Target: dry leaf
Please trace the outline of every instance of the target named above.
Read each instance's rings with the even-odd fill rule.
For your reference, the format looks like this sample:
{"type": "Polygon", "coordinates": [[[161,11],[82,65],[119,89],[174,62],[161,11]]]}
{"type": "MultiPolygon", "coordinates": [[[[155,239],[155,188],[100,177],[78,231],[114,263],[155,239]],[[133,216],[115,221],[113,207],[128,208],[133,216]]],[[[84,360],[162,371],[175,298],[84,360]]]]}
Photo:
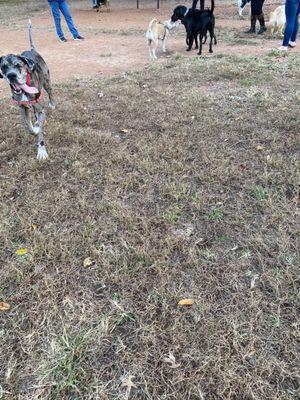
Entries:
{"type": "Polygon", "coordinates": [[[180,364],[176,364],[176,361],[174,355],[170,352],[169,351],[169,355],[168,357],[164,357],[163,360],[164,362],[168,363],[170,368],[177,368],[181,365],[180,364]]]}
{"type": "Polygon", "coordinates": [[[263,149],[264,148],[260,145],[257,145],[256,148],[257,151],[262,151],[263,149]]]}
{"type": "Polygon", "coordinates": [[[10,309],[10,305],[9,304],[4,302],[0,302],[0,311],[8,311],[10,309]]]}
{"type": "Polygon", "coordinates": [[[127,133],[130,131],[127,129],[121,129],[121,132],[123,133],[127,133]]]}
{"type": "Polygon", "coordinates": [[[37,225],[36,224],[32,224],[32,229],[35,230],[37,229],[37,225]]]}
{"type": "Polygon", "coordinates": [[[190,299],[183,299],[179,301],[178,304],[178,305],[183,306],[192,306],[194,304],[194,300],[190,299]]]}
{"type": "Polygon", "coordinates": [[[87,258],[86,257],[83,263],[83,266],[87,268],[93,265],[94,263],[93,259],[92,261],[90,257],[87,258]]]}
{"type": "Polygon", "coordinates": [[[17,252],[14,252],[18,255],[24,255],[28,253],[28,249],[26,248],[21,248],[15,251],[17,252]]]}

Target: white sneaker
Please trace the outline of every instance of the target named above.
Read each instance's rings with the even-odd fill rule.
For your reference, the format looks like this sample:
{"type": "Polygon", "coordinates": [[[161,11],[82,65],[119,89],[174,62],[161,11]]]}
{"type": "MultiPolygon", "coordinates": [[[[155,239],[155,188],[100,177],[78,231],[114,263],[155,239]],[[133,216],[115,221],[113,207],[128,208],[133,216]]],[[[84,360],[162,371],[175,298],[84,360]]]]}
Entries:
{"type": "Polygon", "coordinates": [[[277,50],[283,52],[288,51],[288,46],[279,46],[281,47],[277,48],[277,50]]]}
{"type": "Polygon", "coordinates": [[[296,42],[292,41],[289,41],[289,46],[293,48],[296,47],[296,42]]]}

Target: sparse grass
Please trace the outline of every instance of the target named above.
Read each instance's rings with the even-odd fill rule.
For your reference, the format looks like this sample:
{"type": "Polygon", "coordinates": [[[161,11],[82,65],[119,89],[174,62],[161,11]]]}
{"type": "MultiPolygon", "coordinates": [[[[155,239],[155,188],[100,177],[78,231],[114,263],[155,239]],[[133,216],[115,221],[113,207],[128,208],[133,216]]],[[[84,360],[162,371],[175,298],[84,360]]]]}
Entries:
{"type": "Polygon", "coordinates": [[[130,400],[269,400],[296,400],[299,395],[299,359],[297,329],[299,242],[298,177],[299,115],[296,103],[295,83],[299,76],[299,57],[290,55],[278,63],[270,56],[257,58],[228,55],[188,59],[176,54],[169,59],[138,72],[61,84],[55,87],[59,107],[47,117],[46,138],[50,160],[44,163],[35,161],[34,139],[25,133],[16,108],[5,100],[0,100],[1,200],[0,218],[1,264],[0,300],[10,303],[12,310],[0,314],[0,394],[7,400],[92,400],[125,399],[129,391],[121,383],[122,377],[134,375],[130,400]],[[171,351],[180,367],[171,368],[162,360],[171,351]],[[191,298],[196,302],[191,308],[177,308],[181,298],[191,298]],[[26,246],[28,254],[17,257],[15,250],[26,246]],[[94,262],[89,268],[82,266],[85,257],[91,257],[94,262]],[[125,126],[128,132],[120,135],[125,126]]]}

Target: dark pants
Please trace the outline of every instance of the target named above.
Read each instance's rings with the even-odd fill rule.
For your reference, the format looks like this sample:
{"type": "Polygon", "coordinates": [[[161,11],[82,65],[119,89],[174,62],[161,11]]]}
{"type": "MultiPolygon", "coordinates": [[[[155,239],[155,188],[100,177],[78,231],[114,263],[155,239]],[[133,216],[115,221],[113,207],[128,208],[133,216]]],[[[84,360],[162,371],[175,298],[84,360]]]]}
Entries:
{"type": "MultiPolygon", "coordinates": [[[[198,2],[198,0],[193,0],[192,6],[192,10],[195,10],[198,2]]],[[[204,10],[204,8],[205,0],[200,0],[200,10],[204,10]]]]}
{"type": "Polygon", "coordinates": [[[298,17],[299,19],[300,7],[300,0],[286,0],[285,10],[286,16],[286,25],[284,37],[283,42],[283,46],[288,46],[289,42],[290,41],[291,41],[295,42],[296,40],[299,24],[298,17]]]}
{"type": "Polygon", "coordinates": [[[264,0],[252,0],[251,3],[251,15],[253,16],[257,16],[261,15],[263,11],[262,10],[264,2],[264,0]]]}

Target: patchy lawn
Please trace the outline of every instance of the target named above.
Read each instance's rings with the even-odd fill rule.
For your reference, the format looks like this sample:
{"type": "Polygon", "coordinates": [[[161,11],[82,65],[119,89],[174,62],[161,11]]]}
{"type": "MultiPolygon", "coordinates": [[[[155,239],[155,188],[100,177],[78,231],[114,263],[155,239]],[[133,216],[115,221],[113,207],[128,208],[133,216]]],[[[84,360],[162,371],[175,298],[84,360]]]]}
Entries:
{"type": "Polygon", "coordinates": [[[55,86],[57,109],[48,116],[46,143],[51,160],[43,163],[35,161],[35,138],[25,133],[15,106],[6,100],[0,101],[1,199],[0,221],[1,261],[0,299],[10,304],[10,310],[0,313],[0,393],[4,399],[46,399],[257,400],[293,400],[299,398],[299,321],[296,310],[299,305],[299,110],[299,95],[295,83],[299,76],[299,56],[280,57],[270,54],[262,58],[223,55],[199,58],[184,58],[176,54],[164,62],[153,65],[141,72],[124,73],[111,78],[80,80],[55,86]],[[195,300],[191,307],[178,306],[178,301],[186,297],[195,300]],[[26,255],[15,254],[21,248],[27,249],[26,255]]]}

